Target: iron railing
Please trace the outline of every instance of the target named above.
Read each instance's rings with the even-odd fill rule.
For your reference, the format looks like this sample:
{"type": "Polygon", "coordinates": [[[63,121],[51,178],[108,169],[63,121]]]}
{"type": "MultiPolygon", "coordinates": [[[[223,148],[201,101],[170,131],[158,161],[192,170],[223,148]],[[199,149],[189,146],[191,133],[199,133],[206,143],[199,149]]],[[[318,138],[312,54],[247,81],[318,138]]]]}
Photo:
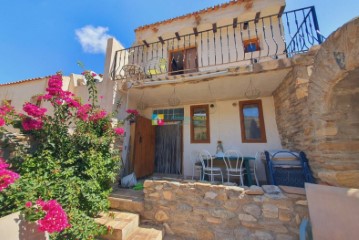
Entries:
{"type": "Polygon", "coordinates": [[[281,12],[277,14],[263,17],[257,17],[251,20],[240,22],[233,18],[233,24],[218,27],[213,23],[212,28],[199,32],[195,27],[192,33],[184,35],[175,34],[176,36],[172,38],[166,39],[159,38],[159,41],[152,43],[148,43],[144,40],[144,44],[116,51],[112,69],[112,79],[116,80],[130,78],[140,79],[153,77],[155,75],[167,74],[172,75],[190,73],[198,71],[206,71],[216,66],[228,67],[242,61],[257,62],[280,58],[291,57],[295,54],[301,53],[306,51],[313,45],[322,43],[323,39],[319,31],[319,27],[314,6],[286,12],[281,12]]]}

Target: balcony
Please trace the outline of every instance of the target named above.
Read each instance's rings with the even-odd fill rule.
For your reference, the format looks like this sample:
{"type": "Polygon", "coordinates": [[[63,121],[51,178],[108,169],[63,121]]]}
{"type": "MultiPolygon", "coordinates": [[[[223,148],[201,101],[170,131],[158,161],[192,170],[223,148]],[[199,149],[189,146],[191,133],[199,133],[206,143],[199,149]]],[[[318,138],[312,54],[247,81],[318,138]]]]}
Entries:
{"type": "Polygon", "coordinates": [[[140,45],[116,51],[111,70],[111,76],[113,80],[119,80],[136,85],[158,80],[164,81],[174,79],[180,76],[185,77],[203,74],[210,74],[233,67],[282,58],[290,58],[296,54],[306,52],[312,45],[321,44],[324,38],[320,33],[314,6],[285,12],[283,7],[278,14],[261,17],[258,12],[253,20],[239,22],[235,17],[232,24],[220,26],[213,22],[211,29],[200,31],[195,27],[190,34],[180,35],[177,31],[172,38],[164,39],[160,36],[157,42],[149,43],[145,41],[140,45]]]}

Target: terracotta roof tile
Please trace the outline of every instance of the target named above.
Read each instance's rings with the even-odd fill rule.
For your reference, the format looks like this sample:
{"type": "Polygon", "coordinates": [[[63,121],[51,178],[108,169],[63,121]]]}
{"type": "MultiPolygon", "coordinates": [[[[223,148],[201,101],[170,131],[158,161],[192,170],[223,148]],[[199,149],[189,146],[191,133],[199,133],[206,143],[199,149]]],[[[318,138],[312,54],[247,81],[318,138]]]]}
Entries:
{"type": "Polygon", "coordinates": [[[40,77],[28,79],[16,81],[14,82],[12,82],[0,84],[0,86],[5,86],[10,85],[23,83],[32,81],[39,80],[46,78],[50,78],[52,76],[50,75],[48,76],[40,77]]]}
{"type": "Polygon", "coordinates": [[[222,9],[232,5],[244,3],[242,2],[254,1],[252,0],[231,0],[231,1],[217,5],[201,10],[187,14],[173,18],[168,19],[150,24],[142,26],[139,27],[135,29],[135,32],[139,31],[162,24],[170,23],[176,20],[187,18],[201,14],[209,12],[219,10],[217,9],[222,9]]]}

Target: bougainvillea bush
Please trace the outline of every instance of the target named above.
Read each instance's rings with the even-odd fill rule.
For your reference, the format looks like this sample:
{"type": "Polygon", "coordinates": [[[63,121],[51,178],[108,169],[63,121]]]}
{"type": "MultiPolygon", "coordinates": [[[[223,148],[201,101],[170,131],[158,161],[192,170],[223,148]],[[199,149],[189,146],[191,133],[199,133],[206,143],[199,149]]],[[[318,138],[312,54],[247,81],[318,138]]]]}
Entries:
{"type": "Polygon", "coordinates": [[[108,229],[95,223],[93,219],[99,212],[109,210],[108,196],[111,191],[111,184],[115,178],[119,163],[119,155],[112,143],[117,134],[123,134],[123,129],[112,126],[111,121],[111,115],[99,108],[96,87],[92,72],[87,71],[82,74],[86,77],[90,97],[86,103],[82,103],[70,92],[62,90],[62,77],[59,73],[51,77],[48,82],[47,93],[38,97],[43,101],[51,103],[53,109],[46,109],[30,103],[24,103],[23,108],[24,114],[16,114],[11,106],[0,108],[0,128],[5,125],[12,125],[19,128],[34,140],[35,148],[30,151],[15,154],[16,158],[7,159],[7,163],[1,160],[2,171],[10,171],[14,174],[5,181],[1,180],[0,203],[0,217],[21,209],[27,220],[37,222],[40,231],[46,231],[50,233],[51,239],[92,239],[97,235],[102,234],[108,229]],[[12,169],[4,169],[10,165],[12,169]]]}

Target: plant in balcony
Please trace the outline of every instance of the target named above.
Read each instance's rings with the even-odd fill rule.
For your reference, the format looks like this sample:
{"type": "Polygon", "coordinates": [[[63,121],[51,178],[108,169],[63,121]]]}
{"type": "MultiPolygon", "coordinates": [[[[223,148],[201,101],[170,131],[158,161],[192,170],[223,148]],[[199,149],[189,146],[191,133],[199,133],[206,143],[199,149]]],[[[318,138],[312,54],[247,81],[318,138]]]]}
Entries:
{"type": "Polygon", "coordinates": [[[131,123],[135,122],[136,118],[139,114],[139,112],[135,109],[128,109],[127,108],[126,113],[128,113],[127,117],[124,119],[130,122],[131,123]]]}

